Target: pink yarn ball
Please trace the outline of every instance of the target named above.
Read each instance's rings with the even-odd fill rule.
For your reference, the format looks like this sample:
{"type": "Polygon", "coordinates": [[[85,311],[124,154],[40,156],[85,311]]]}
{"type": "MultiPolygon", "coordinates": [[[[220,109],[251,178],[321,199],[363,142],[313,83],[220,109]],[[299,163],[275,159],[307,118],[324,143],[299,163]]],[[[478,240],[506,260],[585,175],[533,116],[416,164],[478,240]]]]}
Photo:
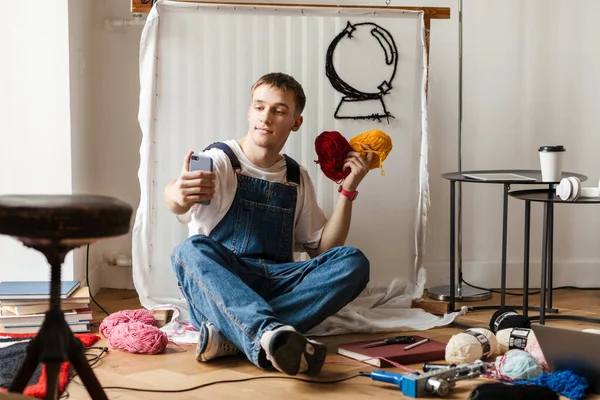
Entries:
{"type": "Polygon", "coordinates": [[[151,312],[145,309],[140,309],[138,310],[121,310],[106,317],[101,324],[99,329],[101,334],[108,338],[116,326],[123,324],[134,322],[140,322],[149,325],[155,326],[155,319],[151,313],[151,312]]]}
{"type": "Polygon", "coordinates": [[[137,310],[124,310],[111,314],[104,319],[100,326],[100,333],[107,338],[111,347],[138,354],[155,354],[164,351],[169,341],[167,334],[163,332],[155,326],[156,321],[151,312],[145,309],[137,310]]]}
{"type": "Polygon", "coordinates": [[[131,323],[117,325],[112,331],[108,340],[110,345],[115,348],[138,354],[155,354],[164,351],[169,341],[167,335],[156,327],[140,322],[133,322],[131,323]]]}

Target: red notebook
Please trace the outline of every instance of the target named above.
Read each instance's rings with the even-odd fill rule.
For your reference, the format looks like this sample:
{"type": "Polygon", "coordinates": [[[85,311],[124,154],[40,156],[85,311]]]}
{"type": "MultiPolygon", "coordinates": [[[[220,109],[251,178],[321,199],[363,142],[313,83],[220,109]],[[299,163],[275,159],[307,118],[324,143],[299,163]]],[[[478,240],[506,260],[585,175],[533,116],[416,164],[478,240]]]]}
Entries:
{"type": "MultiPolygon", "coordinates": [[[[404,365],[444,360],[446,344],[441,342],[430,339],[428,342],[408,350],[403,349],[411,344],[400,344],[386,345],[369,348],[362,348],[362,345],[374,342],[379,340],[373,340],[344,344],[340,345],[338,349],[338,354],[354,359],[368,363],[377,367],[393,367],[393,365],[386,361],[375,357],[382,357],[393,362],[404,365]]],[[[417,342],[424,339],[425,337],[415,336],[417,342]]]]}

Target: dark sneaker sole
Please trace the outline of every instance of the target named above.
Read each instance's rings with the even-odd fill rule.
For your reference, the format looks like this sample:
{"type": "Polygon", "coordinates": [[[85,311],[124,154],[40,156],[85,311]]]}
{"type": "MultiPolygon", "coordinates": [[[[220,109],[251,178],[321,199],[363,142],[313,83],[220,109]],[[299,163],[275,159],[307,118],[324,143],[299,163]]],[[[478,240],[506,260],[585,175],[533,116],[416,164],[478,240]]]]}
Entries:
{"type": "Polygon", "coordinates": [[[304,355],[307,361],[308,366],[307,375],[311,376],[319,374],[324,364],[327,354],[327,347],[325,344],[307,341],[307,346],[313,346],[313,353],[311,354],[305,351],[304,355]]]}
{"type": "Polygon", "coordinates": [[[308,365],[307,375],[315,375],[320,372],[324,363],[327,353],[327,347],[323,344],[310,342],[300,333],[293,331],[279,331],[273,338],[271,346],[275,351],[271,353],[274,360],[281,371],[289,375],[294,375],[298,374],[301,363],[301,359],[304,354],[308,365]],[[307,346],[311,346],[313,350],[312,354],[306,351],[307,346]]]}

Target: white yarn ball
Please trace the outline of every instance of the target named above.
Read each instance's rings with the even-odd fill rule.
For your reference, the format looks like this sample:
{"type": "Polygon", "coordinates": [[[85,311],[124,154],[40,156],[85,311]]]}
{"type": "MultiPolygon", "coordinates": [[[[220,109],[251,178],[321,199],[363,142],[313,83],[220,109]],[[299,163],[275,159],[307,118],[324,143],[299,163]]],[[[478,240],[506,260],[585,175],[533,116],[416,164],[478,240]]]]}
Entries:
{"type": "Polygon", "coordinates": [[[505,353],[509,350],[509,346],[510,336],[513,329],[514,328],[508,328],[498,331],[496,334],[498,345],[498,349],[500,354],[504,354],[505,353]]]}
{"type": "Polygon", "coordinates": [[[488,340],[490,345],[490,351],[489,356],[491,356],[497,353],[498,353],[498,341],[496,336],[491,330],[484,328],[469,328],[471,329],[467,329],[467,331],[471,331],[483,334],[488,340]]]}
{"type": "MultiPolygon", "coordinates": [[[[484,349],[483,345],[475,335],[464,332],[462,332],[451,337],[446,347],[445,358],[448,363],[462,364],[463,363],[470,363],[480,359],[484,356],[484,349]]],[[[495,336],[490,330],[483,328],[472,328],[466,331],[470,331],[481,334],[487,339],[490,346],[490,350],[488,356],[490,356],[496,352],[498,344],[495,336]]]]}

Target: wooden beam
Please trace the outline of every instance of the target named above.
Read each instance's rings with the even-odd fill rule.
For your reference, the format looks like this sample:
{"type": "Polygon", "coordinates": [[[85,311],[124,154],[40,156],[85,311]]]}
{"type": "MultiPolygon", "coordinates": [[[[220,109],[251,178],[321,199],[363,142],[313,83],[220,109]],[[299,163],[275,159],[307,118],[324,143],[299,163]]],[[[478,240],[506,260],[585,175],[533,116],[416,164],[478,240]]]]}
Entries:
{"type": "MultiPolygon", "coordinates": [[[[336,5],[316,4],[302,3],[298,4],[249,2],[223,2],[188,0],[176,0],[183,2],[191,2],[209,5],[227,5],[231,6],[235,5],[252,6],[290,7],[304,7],[327,8],[365,9],[392,10],[423,11],[425,20],[436,19],[449,19],[451,15],[449,7],[429,7],[407,6],[376,6],[354,5],[336,5]]],[[[150,12],[153,2],[152,0],[131,0],[131,11],[135,13],[146,13],[150,12]]]]}
{"type": "Polygon", "coordinates": [[[136,13],[149,13],[151,9],[153,2],[152,0],[131,0],[131,12],[136,13]]]}

